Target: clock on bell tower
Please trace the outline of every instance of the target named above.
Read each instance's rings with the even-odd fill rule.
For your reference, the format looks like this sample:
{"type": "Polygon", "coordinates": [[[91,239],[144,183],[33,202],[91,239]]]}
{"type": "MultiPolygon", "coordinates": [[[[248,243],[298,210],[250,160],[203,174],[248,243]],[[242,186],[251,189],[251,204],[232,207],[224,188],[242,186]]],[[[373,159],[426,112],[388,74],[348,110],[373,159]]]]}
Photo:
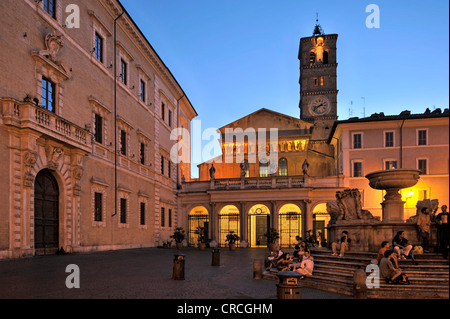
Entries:
{"type": "Polygon", "coordinates": [[[338,34],[325,34],[319,24],[316,24],[312,37],[300,38],[300,47],[298,57],[300,61],[300,119],[306,121],[315,123],[315,130],[323,132],[316,137],[326,139],[326,129],[331,128],[333,124],[337,119],[337,68],[336,47],[338,34]]]}

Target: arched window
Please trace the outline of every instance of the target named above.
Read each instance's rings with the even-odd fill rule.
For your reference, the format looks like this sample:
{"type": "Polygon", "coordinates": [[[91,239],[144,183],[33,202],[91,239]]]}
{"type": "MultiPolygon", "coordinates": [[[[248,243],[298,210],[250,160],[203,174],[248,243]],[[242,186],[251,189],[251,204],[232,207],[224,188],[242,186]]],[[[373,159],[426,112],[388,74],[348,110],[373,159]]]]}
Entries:
{"type": "Polygon", "coordinates": [[[287,159],[285,158],[281,158],[279,161],[279,171],[278,175],[281,176],[287,176],[288,174],[288,170],[287,159]]]}
{"type": "Polygon", "coordinates": [[[262,163],[262,162],[259,163],[260,177],[268,177],[269,175],[268,164],[267,160],[266,163],[262,163]]]}
{"type": "Polygon", "coordinates": [[[328,51],[324,51],[323,54],[323,64],[328,64],[328,51]]]}

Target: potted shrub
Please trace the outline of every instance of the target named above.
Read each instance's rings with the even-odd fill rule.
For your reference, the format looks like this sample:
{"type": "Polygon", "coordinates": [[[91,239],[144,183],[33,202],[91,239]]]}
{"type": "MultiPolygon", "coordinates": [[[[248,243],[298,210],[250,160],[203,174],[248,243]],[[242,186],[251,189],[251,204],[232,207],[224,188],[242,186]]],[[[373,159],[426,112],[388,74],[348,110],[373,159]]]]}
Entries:
{"type": "Polygon", "coordinates": [[[279,239],[279,235],[278,231],[274,228],[270,228],[268,232],[269,233],[267,233],[263,235],[267,237],[267,242],[269,250],[274,251],[275,249],[275,244],[277,239],[279,239]]]}
{"type": "Polygon", "coordinates": [[[226,236],[226,242],[228,242],[230,251],[231,250],[235,250],[236,246],[236,243],[240,238],[234,231],[230,231],[226,236]]]}
{"type": "Polygon", "coordinates": [[[204,250],[205,249],[207,240],[206,229],[205,227],[198,226],[194,233],[198,235],[198,246],[200,250],[204,250]]]}
{"type": "Polygon", "coordinates": [[[176,227],[174,231],[174,234],[169,237],[173,238],[175,240],[176,246],[177,249],[181,249],[183,245],[182,242],[185,238],[185,232],[183,228],[181,227],[176,227]]]}

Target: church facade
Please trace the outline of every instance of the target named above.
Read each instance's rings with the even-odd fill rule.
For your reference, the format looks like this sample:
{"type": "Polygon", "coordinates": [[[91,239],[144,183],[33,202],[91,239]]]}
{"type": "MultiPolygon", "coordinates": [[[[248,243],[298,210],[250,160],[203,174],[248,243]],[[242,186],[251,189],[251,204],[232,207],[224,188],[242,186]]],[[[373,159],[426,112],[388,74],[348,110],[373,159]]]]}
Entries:
{"type": "Polygon", "coordinates": [[[239,235],[241,247],[256,247],[268,245],[266,235],[270,228],[275,228],[280,234],[279,244],[283,246],[292,246],[296,241],[296,236],[306,237],[310,235],[320,236],[325,242],[327,236],[326,227],[330,219],[326,209],[327,202],[335,199],[336,192],[344,189],[344,178],[338,175],[335,144],[327,141],[337,117],[337,60],[336,47],[338,35],[326,35],[319,31],[315,30],[314,36],[300,39],[299,59],[300,63],[300,118],[295,118],[267,109],[262,109],[219,129],[221,137],[222,156],[199,165],[199,180],[183,183],[180,193],[179,209],[186,215],[184,227],[189,230],[189,244],[195,245],[197,240],[195,230],[199,226],[204,228],[211,240],[219,246],[226,246],[226,235],[231,231],[239,235]],[[276,131],[276,139],[271,135],[276,131]]]}

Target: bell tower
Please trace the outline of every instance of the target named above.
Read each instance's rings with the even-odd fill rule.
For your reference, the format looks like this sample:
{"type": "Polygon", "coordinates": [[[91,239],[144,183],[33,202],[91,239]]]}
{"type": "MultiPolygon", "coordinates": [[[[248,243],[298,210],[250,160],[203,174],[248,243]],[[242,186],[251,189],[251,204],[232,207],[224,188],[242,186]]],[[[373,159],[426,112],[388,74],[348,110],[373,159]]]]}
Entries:
{"type": "Polygon", "coordinates": [[[317,22],[312,37],[300,38],[300,45],[298,57],[300,61],[300,119],[309,122],[313,122],[315,125],[313,134],[315,139],[326,139],[334,123],[338,119],[337,112],[337,62],[336,47],[338,34],[325,34],[317,20],[317,22]]]}

